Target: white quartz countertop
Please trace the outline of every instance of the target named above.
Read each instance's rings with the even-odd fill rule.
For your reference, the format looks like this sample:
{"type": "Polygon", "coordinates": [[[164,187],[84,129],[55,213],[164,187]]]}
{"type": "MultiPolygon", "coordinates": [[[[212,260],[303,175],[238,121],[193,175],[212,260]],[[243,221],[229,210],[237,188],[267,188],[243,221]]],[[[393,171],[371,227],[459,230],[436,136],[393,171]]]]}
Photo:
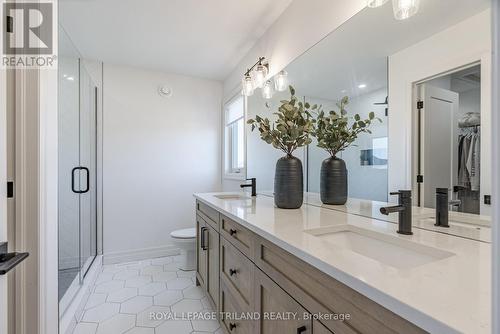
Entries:
{"type": "Polygon", "coordinates": [[[243,193],[239,193],[245,198],[235,199],[221,199],[214,196],[233,193],[205,193],[193,195],[198,199],[280,247],[418,326],[432,333],[491,333],[491,244],[421,229],[413,229],[414,234],[409,236],[396,234],[397,224],[306,204],[299,209],[291,210],[279,209],[275,207],[273,198],[260,195],[252,199],[243,193]],[[449,252],[450,256],[430,262],[402,268],[389,265],[345,248],[341,244],[335,245],[307,232],[308,230],[346,224],[358,228],[402,239],[402,242],[417,243],[423,246],[431,247],[440,252],[449,252]]]}
{"type": "MultiPolygon", "coordinates": [[[[449,228],[434,226],[435,209],[413,206],[412,211],[413,220],[412,225],[417,228],[429,230],[433,231],[491,243],[491,219],[490,217],[452,211],[449,212],[449,228]]],[[[395,205],[395,203],[390,203],[363,199],[349,198],[345,205],[328,205],[321,202],[320,193],[304,192],[304,203],[315,206],[321,207],[327,209],[341,211],[347,213],[359,215],[379,220],[391,222],[397,224],[398,218],[398,214],[391,214],[387,216],[380,213],[380,208],[386,206],[395,205]]],[[[265,196],[273,197],[273,191],[264,191],[258,193],[265,196]]]]}

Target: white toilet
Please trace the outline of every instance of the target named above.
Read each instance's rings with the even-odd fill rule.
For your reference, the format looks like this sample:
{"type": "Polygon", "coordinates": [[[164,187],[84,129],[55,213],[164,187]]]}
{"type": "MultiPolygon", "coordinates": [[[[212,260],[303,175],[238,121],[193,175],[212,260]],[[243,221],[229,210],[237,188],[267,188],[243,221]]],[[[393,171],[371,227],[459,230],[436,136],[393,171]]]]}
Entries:
{"type": "Polygon", "coordinates": [[[196,235],[196,228],[189,228],[185,229],[176,230],[170,233],[170,235],[176,247],[180,248],[182,260],[180,264],[179,269],[187,271],[191,271],[196,269],[196,257],[195,253],[196,235]]]}

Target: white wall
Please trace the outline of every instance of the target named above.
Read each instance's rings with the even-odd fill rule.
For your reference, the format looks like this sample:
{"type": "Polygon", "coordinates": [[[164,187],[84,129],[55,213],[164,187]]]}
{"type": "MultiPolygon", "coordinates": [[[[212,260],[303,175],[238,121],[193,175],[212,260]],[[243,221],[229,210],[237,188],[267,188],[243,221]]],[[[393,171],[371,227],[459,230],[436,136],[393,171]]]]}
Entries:
{"type": "MultiPolygon", "coordinates": [[[[270,76],[274,75],[289,64],[295,59],[361,10],[367,5],[365,0],[334,1],[330,0],[294,0],[278,19],[266,32],[255,45],[239,63],[224,82],[224,101],[228,100],[241,89],[240,82],[244,71],[256,61],[259,56],[264,56],[270,61],[270,76]],[[310,24],[303,24],[305,18],[309,18],[310,24]]],[[[240,180],[223,180],[223,188],[228,191],[239,189],[240,180]]]]}
{"type": "Polygon", "coordinates": [[[143,251],[146,256],[170,249],[171,241],[168,233],[176,229],[195,226],[193,192],[219,191],[221,187],[220,137],[222,86],[220,82],[127,67],[104,64],[103,175],[104,224],[103,229],[105,258],[119,259],[130,252],[143,251]],[[174,91],[170,98],[161,97],[157,92],[159,84],[167,84],[174,91]]]}
{"type": "MultiPolygon", "coordinates": [[[[412,167],[412,126],[413,84],[422,80],[476,61],[481,61],[482,92],[481,105],[483,115],[491,115],[491,27],[490,11],[489,9],[389,57],[389,165],[388,190],[411,189],[412,185],[411,171],[412,167]]],[[[483,176],[491,175],[491,157],[483,153],[481,164],[482,168],[481,191],[487,194],[491,193],[491,181],[483,180],[483,176]]],[[[481,152],[489,152],[491,148],[491,129],[485,128],[482,132],[481,152]]],[[[490,123],[489,117],[482,117],[482,121],[485,125],[490,123]]]]}

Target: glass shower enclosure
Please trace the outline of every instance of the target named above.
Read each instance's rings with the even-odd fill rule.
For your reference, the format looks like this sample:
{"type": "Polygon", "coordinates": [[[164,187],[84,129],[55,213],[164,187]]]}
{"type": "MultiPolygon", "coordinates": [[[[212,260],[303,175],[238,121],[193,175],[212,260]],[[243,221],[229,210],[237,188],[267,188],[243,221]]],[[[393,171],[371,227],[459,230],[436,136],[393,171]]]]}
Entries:
{"type": "Polygon", "coordinates": [[[96,173],[97,159],[97,86],[85,67],[80,54],[65,31],[60,26],[59,31],[58,105],[58,141],[59,147],[58,170],[58,205],[59,209],[58,226],[59,256],[59,298],[61,315],[78,291],[84,279],[86,274],[97,254],[97,177],[96,173]]]}

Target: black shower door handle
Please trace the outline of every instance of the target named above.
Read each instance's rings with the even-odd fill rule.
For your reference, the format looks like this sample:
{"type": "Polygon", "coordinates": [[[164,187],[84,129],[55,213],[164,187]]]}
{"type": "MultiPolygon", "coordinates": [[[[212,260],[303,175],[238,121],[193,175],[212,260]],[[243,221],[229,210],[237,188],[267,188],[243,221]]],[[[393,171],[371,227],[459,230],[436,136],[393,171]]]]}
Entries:
{"type": "Polygon", "coordinates": [[[71,183],[72,191],[75,193],[81,194],[86,193],[89,191],[90,179],[89,169],[86,167],[74,167],[72,170],[71,175],[71,179],[72,177],[71,183]],[[86,172],[86,188],[83,190],[78,189],[78,191],[75,187],[75,172],[78,170],[82,170],[86,172]]]}

